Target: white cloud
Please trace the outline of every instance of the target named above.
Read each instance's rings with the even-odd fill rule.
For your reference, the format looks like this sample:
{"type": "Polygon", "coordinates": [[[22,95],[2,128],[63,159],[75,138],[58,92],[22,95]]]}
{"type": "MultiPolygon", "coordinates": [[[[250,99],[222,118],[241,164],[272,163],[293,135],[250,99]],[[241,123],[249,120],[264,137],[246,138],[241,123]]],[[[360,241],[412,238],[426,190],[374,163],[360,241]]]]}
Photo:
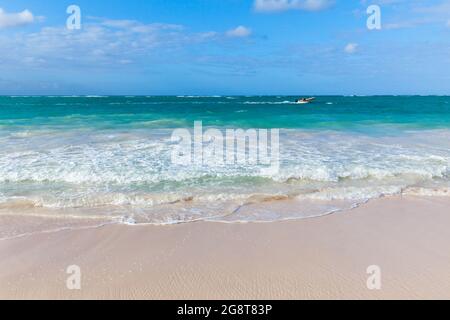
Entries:
{"type": "Polygon", "coordinates": [[[238,26],[237,28],[230,30],[226,33],[227,36],[232,37],[246,37],[250,36],[252,32],[251,29],[248,28],[243,26],[238,26]]]}
{"type": "Polygon", "coordinates": [[[6,13],[1,7],[0,9],[0,29],[4,28],[13,27],[29,24],[34,22],[35,18],[32,13],[28,10],[25,10],[21,12],[17,13],[6,13]]]}
{"type": "MultiPolygon", "coordinates": [[[[104,67],[108,68],[132,64],[137,65],[144,61],[152,61],[156,63],[169,60],[175,52],[183,53],[188,47],[209,42],[215,42],[228,35],[212,31],[199,32],[191,32],[181,25],[158,23],[147,24],[132,20],[116,20],[88,17],[81,30],[74,32],[63,27],[44,27],[37,32],[8,34],[0,34],[0,67],[8,67],[21,66],[25,61],[28,66],[51,68],[61,68],[61,66],[69,66],[73,69],[78,67],[93,66],[100,68],[104,67]]],[[[241,36],[246,33],[239,29],[241,36]]],[[[239,31],[234,35],[239,37],[239,31]]],[[[35,21],[39,20],[35,16],[35,21]]]]}
{"type": "Polygon", "coordinates": [[[344,51],[349,54],[352,54],[356,52],[358,48],[358,44],[354,43],[350,43],[345,46],[344,51]]]}
{"type": "Polygon", "coordinates": [[[256,11],[261,12],[276,12],[292,10],[296,10],[317,11],[325,9],[331,6],[334,2],[334,0],[255,0],[254,7],[256,11]]]}

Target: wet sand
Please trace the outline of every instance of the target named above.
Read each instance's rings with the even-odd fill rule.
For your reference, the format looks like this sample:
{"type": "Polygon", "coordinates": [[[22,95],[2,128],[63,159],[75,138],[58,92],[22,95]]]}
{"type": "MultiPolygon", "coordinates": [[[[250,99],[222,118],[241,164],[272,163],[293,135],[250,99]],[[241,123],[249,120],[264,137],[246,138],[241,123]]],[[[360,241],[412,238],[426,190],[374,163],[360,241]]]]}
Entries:
{"type": "MultiPolygon", "coordinates": [[[[397,299],[450,299],[450,197],[393,197],[375,200],[355,209],[318,218],[283,222],[235,224],[201,222],[169,226],[140,226],[110,225],[97,228],[78,229],[31,235],[15,239],[0,241],[0,299],[7,299],[397,299]],[[81,290],[69,290],[66,285],[67,269],[72,264],[81,268],[81,290]],[[366,283],[369,275],[365,272],[371,264],[381,267],[381,290],[368,290],[366,283]]],[[[28,224],[26,218],[0,217],[0,223],[28,224]]]]}

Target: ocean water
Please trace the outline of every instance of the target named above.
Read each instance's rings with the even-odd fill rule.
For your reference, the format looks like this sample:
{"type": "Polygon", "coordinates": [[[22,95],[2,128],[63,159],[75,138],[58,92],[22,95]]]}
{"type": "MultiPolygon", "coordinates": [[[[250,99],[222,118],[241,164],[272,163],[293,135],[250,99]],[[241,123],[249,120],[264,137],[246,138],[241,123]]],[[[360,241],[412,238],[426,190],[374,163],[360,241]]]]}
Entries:
{"type": "Polygon", "coordinates": [[[48,218],[95,219],[114,222],[167,224],[206,220],[230,222],[271,221],[319,216],[354,207],[371,199],[388,195],[401,194],[436,196],[450,196],[450,96],[318,97],[314,104],[299,105],[292,103],[298,97],[218,97],[194,97],[190,96],[168,97],[93,97],[0,97],[0,215],[15,215],[44,216],[48,218]],[[174,129],[181,128],[193,129],[194,121],[202,121],[204,128],[280,129],[280,170],[269,175],[262,174],[257,165],[202,166],[174,164],[171,160],[174,143],[170,138],[174,129]]]}

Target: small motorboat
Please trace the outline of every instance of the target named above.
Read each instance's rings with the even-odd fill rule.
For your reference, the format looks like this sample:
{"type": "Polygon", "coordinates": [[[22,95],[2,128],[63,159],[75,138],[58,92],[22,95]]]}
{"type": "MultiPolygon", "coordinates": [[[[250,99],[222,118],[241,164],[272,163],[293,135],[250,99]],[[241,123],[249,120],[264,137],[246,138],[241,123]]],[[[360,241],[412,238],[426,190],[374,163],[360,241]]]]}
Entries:
{"type": "Polygon", "coordinates": [[[313,98],[305,98],[297,99],[295,102],[298,104],[307,104],[311,103],[316,99],[312,97],[313,98]]]}

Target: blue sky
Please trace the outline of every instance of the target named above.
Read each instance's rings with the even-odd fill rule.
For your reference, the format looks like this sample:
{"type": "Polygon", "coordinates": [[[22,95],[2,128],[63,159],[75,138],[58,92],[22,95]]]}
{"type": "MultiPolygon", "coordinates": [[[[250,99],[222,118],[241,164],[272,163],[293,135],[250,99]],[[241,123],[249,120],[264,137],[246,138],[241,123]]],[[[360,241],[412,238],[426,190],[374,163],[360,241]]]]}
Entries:
{"type": "Polygon", "coordinates": [[[450,0],[188,0],[153,0],[65,1],[35,0],[0,1],[0,94],[12,95],[57,94],[141,94],[145,95],[198,94],[309,94],[450,94],[450,0]],[[371,30],[366,27],[367,7],[373,4],[379,5],[382,13],[382,30],[371,30]],[[82,15],[82,30],[66,29],[67,7],[72,4],[79,5],[82,15]]]}

